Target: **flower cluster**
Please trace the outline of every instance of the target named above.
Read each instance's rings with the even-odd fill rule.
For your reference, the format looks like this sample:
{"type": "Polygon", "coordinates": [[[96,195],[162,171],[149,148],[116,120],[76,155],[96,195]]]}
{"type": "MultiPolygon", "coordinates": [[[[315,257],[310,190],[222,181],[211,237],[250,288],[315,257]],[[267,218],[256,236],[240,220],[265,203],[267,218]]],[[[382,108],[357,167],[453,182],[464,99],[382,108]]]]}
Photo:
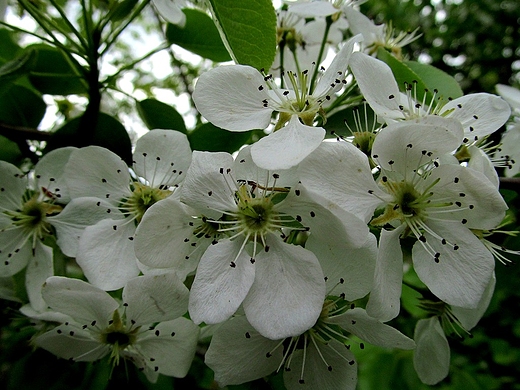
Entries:
{"type": "MultiPolygon", "coordinates": [[[[203,333],[211,336],[205,359],[220,386],[240,384],[282,371],[286,389],[356,389],[357,377],[356,351],[366,344],[414,351],[414,367],[423,383],[436,384],[448,375],[450,352],[446,334],[471,331],[483,314],[493,295],[495,259],[503,260],[508,251],[487,239],[503,225],[508,207],[498,189],[499,179],[487,138],[502,127],[512,115],[510,105],[498,96],[481,93],[452,98],[435,89],[422,90],[417,79],[400,86],[391,68],[377,56],[378,50],[387,50],[401,60],[401,47],[416,38],[415,33],[393,35],[391,28],[374,25],[349,2],[294,3],[279,13],[279,41],[285,44],[271,70],[259,70],[246,65],[221,65],[199,76],[192,96],[199,113],[210,123],[230,131],[265,130],[265,137],[233,154],[192,150],[185,133],[155,128],[137,140],[131,167],[109,150],[96,146],[59,149],[46,155],[27,173],[6,162],[0,162],[0,278],[6,291],[13,275],[23,274],[28,298],[21,310],[40,329],[33,344],[70,361],[95,361],[107,356],[114,367],[123,359],[133,362],[153,383],[160,374],[176,377],[186,376],[203,333]],[[404,274],[415,272],[423,317],[417,320],[415,334],[405,334],[387,323],[400,315],[404,274]],[[348,136],[327,136],[324,123],[339,107],[351,109],[357,119],[348,136]],[[326,68],[321,67],[321,51],[304,44],[310,31],[331,32],[330,39],[315,39],[314,45],[332,48],[335,56],[326,68]],[[339,45],[338,32],[351,37],[339,45]]],[[[153,1],[159,11],[168,6],[171,19],[183,24],[182,11],[170,1],[153,1]]]]}

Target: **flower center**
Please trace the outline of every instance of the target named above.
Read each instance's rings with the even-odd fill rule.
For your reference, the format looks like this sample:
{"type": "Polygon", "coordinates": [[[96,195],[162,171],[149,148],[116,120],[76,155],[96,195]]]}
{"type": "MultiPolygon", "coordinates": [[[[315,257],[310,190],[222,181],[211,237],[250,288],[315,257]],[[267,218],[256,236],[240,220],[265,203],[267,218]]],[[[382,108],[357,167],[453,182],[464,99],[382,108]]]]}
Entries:
{"type": "Polygon", "coordinates": [[[35,192],[30,195],[29,199],[24,203],[21,210],[15,211],[9,211],[5,212],[11,219],[15,226],[21,227],[36,238],[42,238],[47,235],[51,234],[52,230],[50,223],[47,221],[47,217],[53,215],[57,214],[61,211],[62,207],[54,204],[39,200],[39,194],[35,192]]]}
{"type": "Polygon", "coordinates": [[[270,197],[253,197],[249,192],[245,185],[240,187],[237,194],[238,198],[238,211],[237,216],[243,232],[245,235],[256,236],[264,236],[268,233],[274,230],[274,226],[279,222],[278,213],[273,210],[273,204],[270,197]]]}
{"type": "Polygon", "coordinates": [[[133,185],[133,191],[132,195],[123,201],[121,207],[120,207],[123,213],[133,215],[138,222],[140,222],[144,214],[152,205],[169,196],[172,192],[168,190],[151,187],[141,183],[135,182],[133,185]]]}

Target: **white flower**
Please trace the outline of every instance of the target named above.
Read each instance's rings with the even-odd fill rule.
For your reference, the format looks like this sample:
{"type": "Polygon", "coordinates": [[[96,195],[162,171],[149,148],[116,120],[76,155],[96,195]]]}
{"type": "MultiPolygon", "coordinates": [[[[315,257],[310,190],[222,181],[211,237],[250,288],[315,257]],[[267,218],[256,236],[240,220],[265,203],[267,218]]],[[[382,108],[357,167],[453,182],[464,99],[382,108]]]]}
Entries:
{"type": "MultiPolygon", "coordinates": [[[[417,345],[414,351],[414,357],[413,361],[416,372],[423,383],[430,385],[435,385],[446,377],[449,373],[450,359],[450,349],[446,334],[455,334],[460,337],[459,331],[461,330],[467,333],[476,325],[486,310],[491,300],[494,290],[496,279],[493,275],[477,307],[473,309],[466,309],[454,306],[433,304],[434,310],[439,311],[436,315],[426,319],[422,319],[417,322],[414,334],[414,339],[417,345]]],[[[428,304],[423,303],[423,307],[428,304]]]]}
{"type": "Polygon", "coordinates": [[[439,164],[436,159],[457,147],[463,132],[459,123],[451,118],[430,117],[419,120],[402,122],[388,126],[379,132],[374,142],[372,158],[380,164],[379,187],[373,181],[368,163],[363,167],[355,162],[366,158],[352,146],[343,143],[324,145],[306,159],[301,165],[301,181],[311,191],[329,199],[335,204],[358,215],[368,221],[378,205],[385,205],[384,212],[372,220],[370,224],[386,228],[381,231],[379,254],[375,276],[374,287],[371,292],[367,310],[371,315],[384,321],[394,318],[399,313],[399,301],[403,268],[399,237],[411,236],[417,239],[412,252],[414,268],[421,279],[436,296],[451,305],[472,308],[477,305],[491,276],[494,266],[493,256],[470,229],[492,229],[501,222],[507,207],[496,187],[478,172],[456,164],[439,164]],[[330,166],[330,175],[322,178],[317,172],[330,166]]]}
{"type": "Polygon", "coordinates": [[[99,220],[100,214],[92,213],[78,219],[73,210],[75,205],[93,202],[88,198],[82,198],[72,201],[65,205],[70,199],[62,179],[65,164],[74,148],[62,148],[49,153],[43,157],[31,172],[25,174],[16,167],[0,160],[0,202],[2,206],[0,214],[0,277],[10,277],[27,267],[25,277],[26,289],[30,302],[37,311],[44,308],[40,293],[43,282],[53,274],[53,249],[41,241],[53,236],[64,253],[70,256],[76,255],[69,249],[76,246],[78,240],[77,233],[88,225],[99,220]]]}
{"type": "Polygon", "coordinates": [[[416,92],[415,87],[410,84],[406,95],[400,92],[398,85],[390,68],[383,62],[363,53],[357,52],[352,55],[350,61],[350,67],[353,74],[365,99],[375,112],[379,116],[388,123],[399,121],[408,120],[435,115],[456,120],[460,122],[464,130],[463,144],[470,144],[475,142],[499,129],[508,120],[511,111],[507,103],[501,98],[495,95],[484,93],[469,94],[446,102],[450,96],[435,96],[432,101],[418,101],[415,96],[416,92]]]}
{"type": "Polygon", "coordinates": [[[344,7],[343,11],[349,23],[349,28],[353,34],[362,34],[363,38],[363,45],[368,54],[375,54],[380,47],[390,50],[398,59],[402,59],[401,49],[405,46],[417,39],[421,35],[416,35],[418,28],[410,33],[401,32],[395,35],[391,25],[382,24],[376,26],[373,21],[368,18],[363,14],[352,7],[344,7]]]}
{"type": "MultiPolygon", "coordinates": [[[[263,337],[251,326],[243,316],[235,317],[221,325],[215,332],[205,358],[205,362],[215,373],[215,379],[221,386],[239,384],[263,377],[283,369],[284,386],[289,390],[306,388],[315,389],[355,389],[357,381],[357,366],[351,345],[357,345],[349,338],[353,335],[366,342],[383,347],[390,348],[413,349],[415,345],[413,341],[395,329],[367,315],[365,309],[355,308],[341,298],[329,298],[325,300],[319,319],[312,328],[302,334],[293,337],[277,340],[271,340],[263,337]]],[[[364,348],[364,344],[360,342],[359,347],[364,348]]]]}
{"type": "Polygon", "coordinates": [[[348,8],[350,8],[355,5],[365,4],[366,0],[301,0],[297,0],[295,1],[285,1],[289,6],[289,11],[300,16],[308,18],[318,16],[322,17],[329,16],[343,12],[348,8]]]}
{"type": "Polygon", "coordinates": [[[360,37],[356,36],[347,41],[328,68],[321,76],[315,85],[311,85],[312,71],[303,71],[300,75],[288,71],[285,76],[286,89],[279,89],[271,75],[264,75],[254,68],[242,65],[220,66],[201,75],[197,82],[193,96],[197,108],[204,117],[215,125],[231,131],[244,131],[254,129],[266,129],[270,124],[273,111],[281,112],[274,133],[261,139],[253,145],[251,153],[256,164],[265,169],[287,169],[294,166],[319,145],[325,136],[325,130],[320,127],[312,127],[315,117],[322,109],[322,104],[332,99],[335,93],[344,87],[349,59],[360,37]]]}
{"type": "Polygon", "coordinates": [[[172,194],[172,190],[180,184],[191,161],[191,150],[186,136],[180,132],[169,130],[154,130],[147,133],[138,140],[133,155],[133,175],[130,174],[128,167],[119,156],[104,148],[91,146],[76,150],[72,153],[66,168],[66,180],[72,198],[86,195],[98,198],[96,203],[77,211],[77,214],[86,213],[104,213],[104,218],[95,224],[86,228],[81,236],[77,252],[77,261],[90,282],[98,287],[108,290],[120,289],[130,278],[137,276],[140,272],[134,250],[134,238],[136,227],[149,207],[172,194]]]}
{"type": "MultiPolygon", "coordinates": [[[[314,324],[320,312],[325,291],[324,275],[318,259],[314,253],[297,244],[309,234],[308,243],[315,241],[324,242],[330,246],[334,243],[360,249],[363,254],[368,253],[367,264],[357,276],[370,280],[361,284],[370,285],[373,260],[369,258],[372,252],[367,244],[368,230],[364,223],[350,214],[338,209],[335,215],[307,197],[305,188],[297,184],[292,171],[264,171],[253,165],[249,148],[244,148],[235,160],[227,153],[194,152],[193,160],[181,191],[181,201],[205,216],[205,222],[213,225],[220,235],[206,250],[201,258],[191,290],[189,309],[191,317],[195,322],[218,323],[228,319],[242,303],[249,322],[264,336],[274,339],[300,334],[314,324]]],[[[327,255],[325,248],[321,253],[327,255]]]]}
{"type": "Polygon", "coordinates": [[[59,313],[67,315],[71,318],[57,327],[37,337],[33,342],[38,346],[62,358],[74,361],[94,361],[110,355],[112,364],[117,365],[121,358],[133,361],[139,369],[144,370],[149,380],[155,381],[159,373],[170,376],[183,377],[187,374],[195,352],[199,331],[198,327],[189,320],[181,317],[187,310],[188,290],[173,272],[168,274],[142,276],[130,280],[123,289],[122,303],[116,300],[104,291],[81,280],[54,276],[48,279],[43,288],[43,295],[50,308],[59,313]]]}

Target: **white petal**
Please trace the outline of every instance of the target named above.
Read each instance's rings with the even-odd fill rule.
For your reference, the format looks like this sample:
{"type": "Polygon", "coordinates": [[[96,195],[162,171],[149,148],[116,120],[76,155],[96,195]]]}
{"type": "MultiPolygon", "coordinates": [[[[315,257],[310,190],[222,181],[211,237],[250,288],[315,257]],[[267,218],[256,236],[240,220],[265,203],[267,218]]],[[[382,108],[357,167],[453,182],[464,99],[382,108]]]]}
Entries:
{"type": "Polygon", "coordinates": [[[276,174],[276,187],[291,187],[298,183],[298,177],[296,173],[296,166],[288,169],[279,169],[270,171],[259,167],[254,163],[251,154],[251,144],[241,149],[237,156],[233,167],[234,177],[237,180],[252,180],[259,184],[263,185],[268,188],[271,187],[274,182],[273,178],[276,174]]]}
{"type": "MultiPolygon", "coordinates": [[[[327,199],[332,203],[357,216],[366,223],[372,218],[375,208],[382,203],[381,198],[385,198],[385,193],[381,191],[373,178],[367,157],[359,149],[347,142],[324,142],[299,165],[298,172],[302,184],[311,192],[320,195],[320,199],[327,199]]],[[[329,204],[328,208],[333,207],[329,204]]]]}
{"type": "Polygon", "coordinates": [[[516,123],[515,125],[509,128],[502,135],[500,150],[495,153],[495,157],[507,156],[515,161],[511,168],[505,169],[504,174],[507,177],[512,177],[520,172],[520,158],[518,145],[520,144],[520,123],[516,123]]]}
{"type": "Polygon", "coordinates": [[[345,42],[340,51],[336,55],[331,63],[321,77],[312,94],[315,98],[324,97],[330,89],[332,84],[336,84],[335,80],[344,80],[346,76],[350,58],[354,50],[356,44],[363,40],[362,35],[356,35],[345,42]]]}
{"type": "Polygon", "coordinates": [[[123,219],[124,217],[112,204],[102,199],[91,197],[84,197],[72,199],[68,205],[56,216],[48,217],[48,220],[56,230],[57,242],[64,254],[71,257],[76,257],[80,238],[85,228],[91,226],[108,217],[112,219],[123,219]]]}
{"type": "Polygon", "coordinates": [[[91,326],[92,321],[96,321],[96,326],[100,328],[104,328],[108,326],[108,322],[112,317],[114,311],[118,309],[119,305],[108,293],[82,280],[56,276],[48,278],[42,289],[43,297],[49,306],[54,310],[68,315],[73,318],[81,324],[87,324],[91,326]]]}
{"type": "Polygon", "coordinates": [[[306,349],[306,354],[303,353],[303,349],[297,349],[292,355],[289,371],[285,371],[283,375],[285,385],[287,390],[316,389],[339,390],[352,390],[356,389],[357,379],[357,365],[353,354],[345,346],[332,339],[326,345],[317,340],[315,344],[310,342],[306,349]],[[300,379],[304,379],[304,384],[300,384],[300,379]]]}
{"type": "Polygon", "coordinates": [[[237,385],[252,381],[268,375],[274,372],[282,361],[283,353],[283,347],[275,348],[280,341],[267,339],[259,334],[247,321],[246,316],[239,316],[224,322],[216,331],[212,337],[210,345],[205,356],[205,362],[215,373],[215,379],[220,386],[237,385]],[[270,356],[266,357],[269,352],[270,356]]]}
{"type": "Polygon", "coordinates": [[[208,121],[221,128],[233,131],[245,131],[255,129],[265,129],[270,124],[272,109],[264,107],[263,101],[270,98],[267,92],[262,74],[253,67],[241,65],[230,65],[228,66],[220,66],[202,74],[196,83],[193,98],[197,109],[208,121]]]}
{"type": "Polygon", "coordinates": [[[325,284],[322,271],[318,261],[313,253],[299,246],[287,244],[273,235],[269,235],[266,240],[269,249],[257,255],[256,260],[256,273],[255,280],[243,304],[245,313],[250,323],[264,336],[274,340],[292,336],[300,335],[314,325],[321,311],[325,294],[325,284]]]}
{"type": "Polygon", "coordinates": [[[468,162],[468,167],[477,171],[485,175],[490,181],[494,185],[498,188],[499,186],[499,179],[498,174],[492,162],[487,154],[483,150],[476,146],[472,145],[467,149],[471,156],[468,162]]]}
{"type": "Polygon", "coordinates": [[[290,215],[302,224],[303,226],[308,227],[311,235],[318,240],[331,245],[336,245],[339,241],[350,247],[355,248],[363,246],[368,238],[368,227],[363,221],[351,213],[344,210],[307,190],[304,185],[299,184],[291,190],[285,199],[275,206],[275,210],[290,215]]]}
{"type": "Polygon", "coordinates": [[[239,237],[235,241],[225,240],[209,247],[201,258],[191,290],[189,301],[189,314],[196,324],[203,322],[210,324],[222,322],[235,313],[249,291],[255,276],[255,266],[250,261],[250,257],[245,250],[240,251],[243,238],[239,237]]]}
{"type": "Polygon", "coordinates": [[[520,90],[511,86],[502,84],[497,84],[495,88],[496,88],[498,94],[503,98],[511,105],[513,109],[518,110],[520,109],[520,90]]]}
{"type": "Polygon", "coordinates": [[[441,115],[445,115],[450,118],[460,121],[464,128],[466,138],[473,142],[475,136],[480,138],[494,132],[507,122],[510,116],[511,110],[508,103],[498,96],[486,93],[477,93],[463,96],[447,103],[442,109],[441,115]]]}
{"type": "Polygon", "coordinates": [[[74,336],[71,336],[64,327],[60,326],[42,335],[37,337],[34,341],[36,345],[52,353],[57,356],[68,360],[73,359],[76,361],[94,361],[100,359],[109,353],[110,349],[110,345],[101,344],[99,340],[93,339],[88,332],[83,331],[80,329],[74,329],[74,336]]]}
{"type": "Polygon", "coordinates": [[[146,363],[154,368],[157,367],[157,372],[166,375],[181,378],[186,376],[191,365],[195,354],[199,333],[199,327],[190,320],[182,317],[175,320],[161,323],[154,327],[152,331],[146,333],[146,337],[141,337],[135,345],[137,351],[146,358],[146,363]]]}
{"type": "Polygon", "coordinates": [[[181,278],[196,268],[198,261],[213,238],[197,238],[194,232],[200,221],[193,218],[193,214],[188,213],[189,208],[174,197],[169,197],[153,205],[146,212],[136,230],[135,247],[135,253],[140,262],[152,268],[171,269],[176,271],[181,278]]]}
{"type": "Polygon", "coordinates": [[[22,201],[22,197],[27,187],[27,178],[23,175],[22,171],[12,164],[0,160],[0,202],[5,209],[16,210],[20,208],[22,201]]]}
{"type": "Polygon", "coordinates": [[[458,121],[436,116],[428,116],[416,119],[394,123],[381,130],[377,135],[372,148],[372,156],[380,164],[383,169],[395,171],[404,175],[415,172],[419,166],[444,154],[452,152],[460,145],[463,137],[463,129],[458,121]]]}
{"type": "Polygon", "coordinates": [[[381,232],[378,256],[376,264],[373,288],[370,294],[366,308],[369,315],[382,321],[386,322],[394,318],[399,314],[403,272],[403,256],[400,244],[400,235],[406,226],[403,225],[391,231],[384,229],[381,232]]]}
{"type": "Polygon", "coordinates": [[[313,127],[302,124],[297,116],[293,115],[291,119],[287,125],[279,130],[265,137],[261,138],[258,142],[254,143],[251,149],[251,154],[254,161],[259,167],[270,170],[284,169],[288,169],[298,164],[322,143],[325,135],[325,130],[320,127],[313,127]]]}
{"type": "Polygon", "coordinates": [[[144,275],[130,280],[123,289],[123,300],[126,305],[126,311],[127,325],[130,326],[130,322],[135,326],[139,326],[156,322],[172,320],[185,314],[188,308],[188,299],[189,291],[175,273],[170,272],[158,275],[144,275]]]}
{"type": "Polygon", "coordinates": [[[344,6],[342,9],[349,23],[349,27],[353,34],[362,34],[364,39],[364,43],[365,47],[369,46],[376,42],[381,41],[385,36],[385,25],[375,25],[373,21],[363,14],[351,6],[344,6]]]}
{"type": "Polygon", "coordinates": [[[453,313],[457,318],[465,329],[469,331],[476,326],[486,311],[493,296],[496,280],[494,273],[488,285],[485,290],[481,299],[475,309],[468,309],[462,308],[455,306],[450,306],[453,313]]]}
{"type": "Polygon", "coordinates": [[[222,212],[214,210],[228,211],[236,210],[236,204],[234,198],[234,190],[229,186],[234,184],[233,176],[230,175],[234,161],[230,154],[222,152],[217,153],[194,151],[192,163],[181,188],[181,193],[180,197],[181,201],[192,207],[207,216],[218,218],[222,216],[222,212]]]}
{"type": "Polygon", "coordinates": [[[42,287],[48,277],[52,276],[54,272],[53,265],[53,249],[37,241],[35,248],[34,253],[26,268],[26,276],[25,285],[31,306],[38,311],[44,311],[47,307],[47,303],[43,300],[42,293],[42,287]]]}
{"type": "Polygon", "coordinates": [[[357,336],[364,341],[374,345],[386,348],[390,348],[411,349],[415,348],[415,342],[391,326],[384,324],[380,321],[368,315],[364,309],[358,308],[354,308],[342,314],[328,318],[326,323],[336,324],[340,325],[343,329],[357,336]]]}
{"type": "Polygon", "coordinates": [[[77,263],[82,269],[89,282],[96,286],[105,290],[115,290],[124,286],[127,281],[137,276],[139,272],[134,251],[134,247],[133,240],[135,232],[135,226],[134,221],[105,219],[94,225],[86,228],[80,240],[78,250],[77,263]]]}
{"type": "Polygon", "coordinates": [[[373,284],[375,267],[377,255],[377,243],[374,235],[370,234],[364,246],[354,249],[344,244],[340,241],[334,244],[325,242],[318,239],[314,239],[315,235],[311,235],[307,241],[305,247],[311,251],[318,257],[326,279],[327,290],[329,294],[337,295],[344,294],[346,300],[352,301],[365,297],[370,291],[373,284]]]}
{"type": "Polygon", "coordinates": [[[67,186],[62,178],[64,174],[66,164],[68,161],[71,153],[78,148],[72,147],[64,147],[49,152],[41,158],[35,167],[35,175],[38,181],[39,187],[43,187],[59,198],[59,203],[68,203],[70,199],[67,186]]]}
{"type": "Polygon", "coordinates": [[[428,319],[422,319],[417,322],[414,337],[416,344],[413,361],[415,370],[422,382],[429,385],[433,385],[444,379],[449,374],[450,356],[450,350],[448,342],[437,317],[432,317],[428,319]]]}
{"type": "Polygon", "coordinates": [[[24,268],[25,268],[32,256],[32,244],[24,228],[18,227],[10,230],[0,231],[0,277],[8,277],[12,276],[24,268]]]}
{"type": "Polygon", "coordinates": [[[157,9],[158,13],[168,22],[180,27],[184,27],[186,21],[186,17],[179,6],[179,1],[173,0],[153,0],[153,4],[157,9]]]}
{"type": "Polygon", "coordinates": [[[98,197],[102,199],[106,198],[118,205],[122,197],[129,196],[130,190],[129,186],[130,180],[130,176],[127,166],[121,158],[114,153],[104,148],[96,146],[90,146],[73,151],[71,154],[65,170],[64,179],[68,187],[70,196],[73,198],[89,196],[98,197]]]}
{"type": "Polygon", "coordinates": [[[161,185],[174,186],[182,181],[191,162],[192,154],[191,148],[186,135],[178,131],[156,129],[145,134],[137,140],[135,150],[133,154],[134,168],[137,175],[146,179],[151,187],[158,187],[161,185]]]}
{"type": "Polygon", "coordinates": [[[433,169],[427,179],[421,184],[421,188],[425,189],[436,183],[433,187],[431,199],[432,204],[439,203],[446,203],[447,199],[452,203],[451,207],[444,207],[438,212],[432,207],[427,210],[432,219],[439,219],[463,222],[467,228],[482,229],[493,229],[501,222],[508,207],[495,185],[490,182],[484,174],[459,165],[447,164],[433,169]]]}
{"type": "Polygon", "coordinates": [[[353,74],[364,97],[376,114],[389,119],[405,119],[399,107],[399,88],[390,67],[383,62],[361,52],[352,53],[350,60],[350,67],[353,74]]]}
{"type": "Polygon", "coordinates": [[[445,239],[447,243],[443,245],[440,240],[425,232],[426,244],[440,254],[438,262],[434,261],[434,256],[426,250],[419,240],[412,249],[412,256],[414,267],[419,277],[438,298],[451,305],[474,309],[478,304],[492,276],[495,262],[492,255],[472,232],[459,223],[453,222],[427,221],[428,227],[439,236],[445,239]]]}

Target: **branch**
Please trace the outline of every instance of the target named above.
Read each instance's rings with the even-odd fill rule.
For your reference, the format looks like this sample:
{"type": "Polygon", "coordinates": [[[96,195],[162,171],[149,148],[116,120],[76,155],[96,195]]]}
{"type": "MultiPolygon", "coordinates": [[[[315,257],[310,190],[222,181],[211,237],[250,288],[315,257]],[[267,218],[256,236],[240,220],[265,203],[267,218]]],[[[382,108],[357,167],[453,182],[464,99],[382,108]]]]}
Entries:
{"type": "Polygon", "coordinates": [[[512,178],[506,177],[500,177],[500,188],[502,189],[506,189],[515,191],[520,193],[520,177],[510,177],[512,178]]]}

